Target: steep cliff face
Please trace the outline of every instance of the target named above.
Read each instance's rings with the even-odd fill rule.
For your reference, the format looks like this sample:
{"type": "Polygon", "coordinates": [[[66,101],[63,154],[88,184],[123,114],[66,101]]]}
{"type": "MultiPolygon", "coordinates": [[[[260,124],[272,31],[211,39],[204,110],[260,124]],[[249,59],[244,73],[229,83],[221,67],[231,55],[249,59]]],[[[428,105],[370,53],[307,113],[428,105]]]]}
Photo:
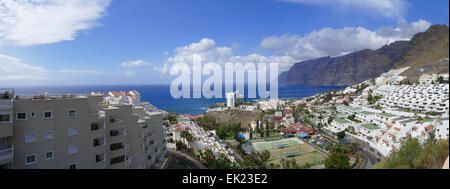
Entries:
{"type": "Polygon", "coordinates": [[[423,68],[427,68],[425,71],[435,70],[434,73],[443,72],[448,72],[448,63],[446,64],[439,60],[449,57],[449,28],[444,25],[432,25],[426,32],[418,33],[413,37],[405,55],[396,63],[396,67],[404,67],[408,66],[411,68],[407,70],[401,75],[407,76],[407,80],[414,81],[418,79],[423,74],[429,72],[424,72],[423,68]]]}
{"type": "Polygon", "coordinates": [[[411,41],[400,41],[392,43],[376,50],[363,50],[355,52],[339,57],[325,57],[296,63],[289,71],[281,74],[281,81],[288,85],[306,85],[329,86],[347,86],[356,84],[368,79],[376,77],[394,68],[410,66],[412,68],[405,72],[405,75],[410,76],[411,79],[418,79],[411,75],[417,69],[426,64],[431,64],[443,58],[447,58],[449,53],[448,43],[449,41],[449,34],[448,27],[444,25],[434,25],[425,32],[419,33],[414,36],[411,41]]]}

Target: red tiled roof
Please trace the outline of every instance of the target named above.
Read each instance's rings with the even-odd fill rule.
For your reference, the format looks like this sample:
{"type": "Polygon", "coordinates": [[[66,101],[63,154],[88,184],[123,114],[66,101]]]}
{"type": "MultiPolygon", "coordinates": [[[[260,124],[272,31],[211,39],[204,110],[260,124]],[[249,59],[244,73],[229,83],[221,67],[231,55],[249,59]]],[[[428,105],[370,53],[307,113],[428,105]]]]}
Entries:
{"type": "Polygon", "coordinates": [[[135,90],[130,91],[133,92],[135,95],[140,96],[141,96],[141,94],[135,90]]]}
{"type": "Polygon", "coordinates": [[[110,92],[114,95],[113,96],[117,97],[122,96],[124,96],[123,92],[114,91],[110,92]]]}
{"type": "Polygon", "coordinates": [[[433,125],[429,125],[425,127],[426,131],[431,130],[435,127],[433,125]]]}

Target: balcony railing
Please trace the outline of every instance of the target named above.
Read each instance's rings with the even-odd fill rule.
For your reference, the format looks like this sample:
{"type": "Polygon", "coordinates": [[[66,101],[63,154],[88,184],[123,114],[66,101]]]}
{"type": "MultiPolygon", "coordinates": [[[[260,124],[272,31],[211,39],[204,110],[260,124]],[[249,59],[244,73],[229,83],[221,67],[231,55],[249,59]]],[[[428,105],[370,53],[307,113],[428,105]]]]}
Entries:
{"type": "Polygon", "coordinates": [[[110,151],[114,151],[124,149],[128,149],[129,145],[127,144],[121,143],[119,144],[111,144],[110,147],[110,151]]]}
{"type": "Polygon", "coordinates": [[[13,105],[13,99],[0,99],[0,109],[12,109],[13,105]]]}
{"type": "Polygon", "coordinates": [[[11,148],[7,148],[7,149],[0,150],[0,161],[9,159],[13,160],[12,159],[14,155],[14,145],[12,145],[11,148]]]}

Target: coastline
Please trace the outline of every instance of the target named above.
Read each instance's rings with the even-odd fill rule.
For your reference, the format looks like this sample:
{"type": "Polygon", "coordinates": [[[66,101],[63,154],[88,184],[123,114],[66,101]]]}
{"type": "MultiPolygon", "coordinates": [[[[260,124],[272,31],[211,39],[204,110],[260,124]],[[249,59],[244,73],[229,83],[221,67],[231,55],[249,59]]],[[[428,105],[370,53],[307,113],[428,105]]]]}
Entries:
{"type": "MultiPolygon", "coordinates": [[[[87,85],[85,86],[47,86],[25,87],[16,87],[15,90],[17,95],[40,95],[47,92],[51,95],[66,94],[87,94],[93,92],[123,91],[136,90],[142,92],[142,101],[147,101],[153,104],[159,109],[175,113],[194,115],[200,115],[206,112],[207,108],[212,105],[216,105],[216,103],[226,102],[226,98],[217,98],[207,99],[203,98],[199,99],[174,99],[170,94],[169,85],[92,85],[87,85]]],[[[345,87],[331,87],[309,86],[279,86],[279,99],[297,99],[310,97],[319,94],[325,93],[331,90],[343,89],[345,87]]],[[[256,98],[254,99],[247,99],[250,100],[256,100],[260,98],[256,98]]]]}

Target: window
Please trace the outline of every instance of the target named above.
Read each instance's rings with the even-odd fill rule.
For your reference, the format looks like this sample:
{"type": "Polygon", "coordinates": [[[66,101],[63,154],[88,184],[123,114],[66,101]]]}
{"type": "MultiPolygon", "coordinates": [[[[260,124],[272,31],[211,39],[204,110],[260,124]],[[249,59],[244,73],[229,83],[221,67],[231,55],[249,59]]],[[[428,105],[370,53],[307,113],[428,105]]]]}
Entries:
{"type": "Polygon", "coordinates": [[[27,165],[31,165],[36,163],[37,162],[36,158],[36,154],[29,154],[31,155],[26,155],[25,160],[26,160],[25,163],[27,165]]]}
{"type": "Polygon", "coordinates": [[[100,130],[98,129],[103,129],[104,128],[102,124],[101,126],[99,123],[91,123],[91,131],[100,130]]]}
{"type": "Polygon", "coordinates": [[[75,127],[73,128],[69,128],[68,131],[68,136],[73,136],[77,135],[77,128],[75,127]]]}
{"type": "Polygon", "coordinates": [[[101,146],[105,144],[105,138],[103,137],[95,139],[93,141],[93,146],[96,147],[101,146]]]}
{"type": "Polygon", "coordinates": [[[69,169],[77,169],[77,165],[79,164],[75,163],[71,163],[73,164],[69,164],[69,169]]]}
{"type": "Polygon", "coordinates": [[[26,120],[27,118],[27,114],[25,113],[17,113],[17,120],[26,120]]]}
{"type": "Polygon", "coordinates": [[[69,110],[68,112],[68,116],[69,118],[76,117],[77,117],[77,111],[75,110],[69,110]]]}
{"type": "Polygon", "coordinates": [[[10,114],[11,113],[0,113],[0,122],[10,122],[11,121],[10,114]]]}
{"type": "Polygon", "coordinates": [[[52,112],[48,111],[46,112],[44,112],[44,119],[52,119],[52,112]]]}
{"type": "Polygon", "coordinates": [[[25,143],[37,142],[36,141],[36,134],[35,132],[31,132],[29,133],[25,133],[25,143]]]}
{"type": "Polygon", "coordinates": [[[53,133],[53,131],[45,131],[45,138],[46,140],[53,139],[54,138],[53,133]]]}
{"type": "Polygon", "coordinates": [[[36,113],[34,112],[30,112],[30,118],[36,118],[36,113]]]}
{"type": "Polygon", "coordinates": [[[77,145],[73,145],[69,146],[69,152],[67,153],[72,154],[78,153],[77,152],[77,145]]]}
{"type": "Polygon", "coordinates": [[[105,161],[106,157],[106,154],[104,153],[100,154],[97,154],[95,158],[96,163],[102,162],[105,161]]]}
{"type": "Polygon", "coordinates": [[[47,152],[46,153],[46,160],[50,160],[53,159],[53,152],[51,151],[47,152]]]}

